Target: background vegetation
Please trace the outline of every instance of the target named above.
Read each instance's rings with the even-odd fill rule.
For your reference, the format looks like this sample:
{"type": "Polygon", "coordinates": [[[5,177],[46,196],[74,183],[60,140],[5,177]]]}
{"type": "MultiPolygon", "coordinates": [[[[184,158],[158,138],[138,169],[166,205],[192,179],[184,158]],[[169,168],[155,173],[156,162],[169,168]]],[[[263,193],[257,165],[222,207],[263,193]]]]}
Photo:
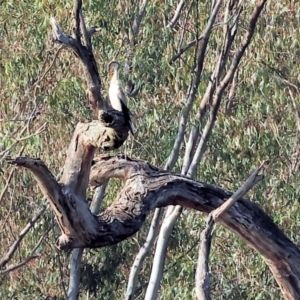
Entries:
{"type": "MultiPolygon", "coordinates": [[[[67,29],[70,23],[72,1],[11,1],[1,1],[0,23],[0,159],[0,259],[4,256],[25,226],[46,203],[29,172],[18,171],[2,162],[6,155],[17,156],[21,154],[42,158],[55,174],[59,175],[65,159],[65,151],[77,122],[93,119],[92,113],[82,104],[86,100],[84,83],[80,65],[70,52],[64,51],[51,44],[49,19],[52,14],[67,29]]],[[[230,190],[236,190],[254,167],[264,159],[272,160],[265,181],[255,188],[249,196],[269,213],[294,243],[300,245],[299,230],[299,159],[300,109],[298,88],[300,88],[300,2],[295,0],[269,1],[259,20],[255,36],[241,63],[232,105],[228,108],[228,94],[224,95],[217,122],[204,158],[198,170],[197,179],[218,185],[230,190]]],[[[171,29],[166,28],[167,21],[172,18],[177,2],[156,0],[148,3],[139,34],[130,77],[141,86],[138,98],[128,99],[138,130],[137,136],[127,142],[127,154],[163,167],[173,145],[193,66],[195,48],[192,47],[173,63],[169,61],[180,45],[186,45],[202,32],[207,20],[211,1],[187,1],[178,25],[171,29]]],[[[32,254],[32,249],[40,242],[33,259],[24,266],[0,277],[0,299],[64,299],[68,282],[69,254],[58,251],[54,245],[58,231],[50,209],[46,209],[41,218],[24,238],[9,265],[18,264],[32,254]]],[[[211,255],[212,293],[213,299],[282,299],[279,289],[266,265],[258,255],[238,238],[225,229],[218,227],[211,255]]],[[[92,299],[122,299],[132,263],[147,234],[147,223],[143,230],[130,239],[114,247],[85,251],[82,268],[81,299],[86,299],[87,292],[92,299]]],[[[172,234],[159,299],[194,299],[194,279],[199,233],[203,226],[203,217],[199,212],[185,211],[172,234]]],[[[88,24],[101,26],[101,32],[93,38],[94,48],[105,92],[108,85],[106,66],[109,61],[116,59],[125,64],[129,47],[123,32],[131,23],[137,1],[127,0],[128,13],[124,13],[122,1],[84,1],[85,16],[88,24]]],[[[211,38],[207,52],[204,71],[193,113],[197,112],[214,65],[223,30],[216,29],[211,38]]],[[[149,256],[139,277],[141,300],[149,277],[152,260],[149,256]]],[[[255,1],[246,1],[237,42],[241,37],[255,1]]],[[[109,205],[115,196],[119,183],[113,180],[107,190],[105,205],[109,205]]],[[[180,172],[182,157],[174,169],[180,172]]]]}

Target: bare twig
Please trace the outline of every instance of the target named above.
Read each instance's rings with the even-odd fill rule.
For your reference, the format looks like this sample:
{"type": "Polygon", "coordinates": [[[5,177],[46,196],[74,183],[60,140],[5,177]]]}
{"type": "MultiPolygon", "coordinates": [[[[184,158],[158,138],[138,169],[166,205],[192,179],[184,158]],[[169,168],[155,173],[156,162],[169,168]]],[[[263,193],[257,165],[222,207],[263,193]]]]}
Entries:
{"type": "Polygon", "coordinates": [[[299,133],[300,131],[300,113],[295,100],[294,94],[300,95],[300,84],[291,82],[280,70],[275,68],[271,66],[267,63],[265,61],[261,61],[263,65],[265,65],[270,70],[277,75],[277,76],[284,84],[288,86],[289,94],[293,104],[295,112],[297,127],[299,133]]]}
{"type": "Polygon", "coordinates": [[[63,49],[64,45],[61,45],[57,50],[51,63],[50,64],[50,65],[46,70],[42,76],[35,82],[35,86],[37,86],[45,77],[51,69],[53,66],[58,56],[58,55],[62,49],[63,49]]]}
{"type": "Polygon", "coordinates": [[[234,56],[232,63],[228,71],[218,86],[213,101],[213,107],[210,114],[209,119],[203,131],[203,134],[200,141],[198,146],[194,157],[187,175],[194,175],[197,169],[199,163],[205,151],[207,142],[209,138],[216,119],[222,96],[224,91],[230,82],[231,82],[236,70],[243,55],[245,51],[250,43],[255,30],[256,24],[259,16],[267,0],[260,0],[256,6],[253,12],[250,20],[248,29],[245,35],[244,41],[243,41],[241,46],[234,56]]]}
{"type": "Polygon", "coordinates": [[[168,159],[167,166],[173,164],[177,160],[179,153],[180,147],[185,131],[191,109],[195,100],[199,85],[202,72],[205,54],[212,27],[221,4],[221,1],[219,0],[216,5],[208,21],[208,23],[202,35],[203,37],[200,42],[197,57],[195,76],[193,77],[192,82],[189,88],[186,105],[181,117],[180,122],[179,128],[174,144],[171,154],[168,159]]]}
{"type": "Polygon", "coordinates": [[[18,246],[21,242],[27,233],[34,225],[37,221],[41,217],[45,210],[45,207],[39,210],[39,211],[36,215],[25,227],[20,233],[18,237],[10,247],[9,250],[5,256],[5,257],[2,258],[0,262],[0,267],[1,269],[10,261],[14,254],[17,249],[18,246]]]}
{"type": "MultiPolygon", "coordinates": [[[[179,23],[177,23],[178,27],[182,29],[180,37],[178,44],[177,49],[180,49],[182,46],[183,40],[186,33],[186,32],[190,31],[186,28],[188,27],[187,25],[191,11],[192,8],[195,1],[196,0],[191,0],[188,8],[185,15],[185,18],[182,25],[179,23]]],[[[196,41],[198,38],[198,32],[195,39],[196,41]]],[[[197,20],[198,18],[198,9],[197,11],[197,20]]],[[[193,33],[192,33],[193,35],[195,34],[193,33]]],[[[198,44],[197,45],[198,47],[198,44]]]]}
{"type": "Polygon", "coordinates": [[[2,275],[8,274],[8,273],[17,269],[25,265],[30,261],[34,259],[40,257],[37,255],[35,255],[36,250],[38,249],[42,242],[49,232],[50,230],[50,226],[44,233],[39,240],[36,245],[32,250],[30,255],[23,261],[19,263],[15,264],[11,266],[9,266],[4,270],[0,272],[0,274],[4,274],[2,275]]]}
{"type": "Polygon", "coordinates": [[[211,245],[212,237],[213,223],[214,225],[213,219],[211,215],[207,216],[207,221],[205,229],[201,232],[200,241],[200,245],[198,255],[198,259],[195,278],[196,292],[197,300],[211,300],[210,293],[210,280],[208,263],[209,259],[211,245]]]}
{"type": "Polygon", "coordinates": [[[32,260],[37,258],[40,256],[36,255],[33,255],[28,257],[23,261],[21,262],[8,267],[8,268],[2,271],[0,271],[0,274],[3,275],[8,274],[8,273],[20,268],[25,265],[32,260]]]}
{"type": "Polygon", "coordinates": [[[243,197],[249,190],[253,188],[253,186],[264,179],[264,176],[258,174],[260,171],[268,165],[268,161],[264,161],[261,165],[254,170],[244,184],[244,185],[239,188],[227,201],[218,208],[216,209],[211,213],[215,222],[217,221],[221,214],[228,210],[233,206],[235,202],[243,197]]]}
{"type": "MultiPolygon", "coordinates": [[[[2,201],[5,194],[8,188],[14,172],[15,171],[15,167],[12,167],[12,168],[6,180],[5,186],[3,188],[0,195],[0,202],[2,201]]],[[[23,148],[22,151],[24,148],[23,146],[23,148]]]]}
{"type": "MultiPolygon", "coordinates": [[[[5,194],[9,186],[10,182],[12,178],[12,176],[15,170],[15,167],[13,167],[6,180],[5,186],[3,188],[0,195],[0,202],[2,201],[5,194]]],[[[0,227],[1,228],[0,230],[2,231],[5,224],[6,224],[7,220],[8,219],[10,215],[10,211],[9,211],[6,216],[4,220],[2,221],[2,225],[0,227]]],[[[23,146],[20,150],[18,154],[18,155],[22,155],[23,152],[25,148],[25,146],[23,146]]],[[[11,211],[11,208],[10,209],[11,211]]]]}
{"type": "MultiPolygon", "coordinates": [[[[201,34],[199,37],[190,42],[182,48],[181,45],[176,54],[175,53],[169,61],[170,65],[171,64],[181,57],[181,55],[187,51],[189,49],[198,43],[203,37],[201,34]]],[[[226,26],[226,28],[229,28],[229,22],[230,20],[235,19],[234,23],[235,22],[237,17],[241,12],[241,7],[239,6],[238,12],[236,15],[232,15],[231,17],[224,15],[224,22],[220,23],[215,23],[212,28],[212,30],[213,30],[221,26],[226,26]]],[[[227,61],[224,56],[222,61],[226,62],[227,61]]],[[[232,25],[230,28],[233,29],[235,28],[232,25]]]]}
{"type": "Polygon", "coordinates": [[[183,53],[184,53],[193,46],[197,44],[199,42],[200,42],[203,37],[204,36],[201,36],[197,39],[195,39],[182,48],[179,49],[176,54],[174,54],[169,62],[171,64],[177,60],[179,58],[180,58],[183,53]]]}
{"type": "Polygon", "coordinates": [[[221,215],[228,210],[233,206],[235,202],[242,198],[250,189],[260,181],[263,180],[264,176],[258,174],[267,164],[267,162],[263,162],[259,167],[254,170],[244,184],[225,202],[218,208],[212,211],[207,218],[206,228],[201,232],[201,243],[200,243],[198,260],[196,274],[196,290],[197,300],[210,300],[210,282],[209,269],[208,264],[210,251],[212,238],[212,231],[215,223],[221,215]]]}
{"type": "Polygon", "coordinates": [[[178,5],[176,9],[173,17],[167,25],[166,27],[169,28],[173,28],[177,22],[180,16],[181,11],[184,6],[185,2],[185,0],[181,0],[178,5]]]}
{"type": "Polygon", "coordinates": [[[221,74],[224,72],[226,64],[228,60],[230,51],[236,35],[239,18],[242,10],[241,6],[237,2],[237,7],[231,4],[231,1],[229,1],[225,11],[224,16],[223,40],[223,44],[222,44],[219,56],[212,75],[205,93],[201,101],[199,111],[197,116],[201,121],[212,102],[213,95],[220,80],[221,74]],[[234,9],[237,11],[231,15],[234,20],[232,25],[229,25],[229,21],[226,21],[230,18],[229,16],[230,12],[234,9]]]}
{"type": "Polygon", "coordinates": [[[19,132],[18,135],[18,137],[16,137],[14,142],[7,148],[1,152],[0,151],[0,156],[2,156],[0,160],[0,162],[4,160],[7,156],[12,148],[20,142],[30,138],[34,136],[39,134],[45,130],[46,126],[47,123],[45,123],[38,129],[32,134],[26,135],[28,136],[22,137],[22,136],[28,128],[29,124],[36,118],[33,117],[35,113],[35,109],[33,112],[32,110],[31,116],[26,120],[27,122],[19,132]]]}

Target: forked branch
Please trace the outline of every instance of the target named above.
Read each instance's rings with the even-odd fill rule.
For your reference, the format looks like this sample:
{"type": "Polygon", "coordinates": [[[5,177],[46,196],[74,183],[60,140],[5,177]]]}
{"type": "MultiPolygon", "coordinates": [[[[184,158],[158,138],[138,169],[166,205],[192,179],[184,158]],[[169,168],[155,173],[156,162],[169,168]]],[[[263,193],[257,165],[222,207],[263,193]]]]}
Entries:
{"type": "Polygon", "coordinates": [[[205,229],[201,232],[201,242],[200,244],[198,260],[196,272],[196,294],[198,300],[210,300],[210,280],[208,263],[209,259],[212,237],[212,231],[215,223],[222,213],[230,209],[234,204],[237,201],[242,197],[256,184],[260,181],[263,180],[264,176],[259,174],[260,170],[267,164],[264,161],[249,177],[243,186],[238,189],[234,194],[219,207],[211,212],[208,217],[205,229]]]}
{"type": "MultiPolygon", "coordinates": [[[[96,115],[98,115],[100,109],[101,110],[107,111],[107,104],[101,94],[101,82],[96,62],[89,42],[90,38],[86,29],[84,35],[81,35],[86,43],[81,43],[80,22],[81,19],[83,22],[83,18],[80,18],[80,12],[72,13],[76,18],[76,20],[72,36],[69,36],[63,32],[60,28],[59,23],[53,18],[50,19],[53,34],[52,37],[53,42],[61,44],[73,50],[75,54],[81,61],[84,68],[84,72],[87,84],[87,91],[86,91],[91,107],[96,115]]],[[[85,25],[82,25],[82,28],[85,28],[85,25]]],[[[81,12],[81,7],[79,9],[81,12]]]]}
{"type": "MultiPolygon", "coordinates": [[[[82,0],[74,0],[73,14],[73,31],[70,36],[62,31],[58,22],[53,18],[49,19],[52,27],[52,41],[61,44],[65,47],[73,49],[72,50],[82,63],[87,86],[86,92],[91,108],[96,116],[97,116],[101,126],[105,125],[110,128],[102,128],[106,133],[106,137],[103,137],[104,140],[109,141],[115,140],[116,142],[113,148],[118,147],[123,144],[128,135],[129,128],[124,120],[123,115],[110,108],[109,107],[107,101],[102,97],[101,90],[101,82],[95,58],[92,50],[91,35],[100,29],[96,27],[87,28],[82,11],[82,0]],[[117,126],[119,130],[115,131],[117,126]],[[104,120],[106,124],[102,124],[104,120]]],[[[109,149],[113,149],[110,146],[109,149]]]]}

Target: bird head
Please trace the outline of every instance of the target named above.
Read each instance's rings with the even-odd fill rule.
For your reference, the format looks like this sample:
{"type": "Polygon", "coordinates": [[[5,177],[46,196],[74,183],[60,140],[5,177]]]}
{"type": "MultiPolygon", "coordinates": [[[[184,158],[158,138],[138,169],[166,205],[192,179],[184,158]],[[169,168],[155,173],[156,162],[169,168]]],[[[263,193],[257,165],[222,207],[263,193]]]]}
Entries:
{"type": "Polygon", "coordinates": [[[120,67],[120,65],[117,61],[113,61],[109,63],[108,68],[108,72],[110,76],[111,77],[114,73],[118,71],[120,67]]]}

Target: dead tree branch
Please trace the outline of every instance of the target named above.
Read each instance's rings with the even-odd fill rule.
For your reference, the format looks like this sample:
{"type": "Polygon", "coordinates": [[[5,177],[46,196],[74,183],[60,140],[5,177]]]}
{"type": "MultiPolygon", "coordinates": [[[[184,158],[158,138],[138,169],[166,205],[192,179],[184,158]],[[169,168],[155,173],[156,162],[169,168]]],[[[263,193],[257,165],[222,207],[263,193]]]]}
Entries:
{"type": "Polygon", "coordinates": [[[241,46],[234,56],[231,65],[229,69],[220,83],[217,87],[215,94],[213,98],[212,108],[210,113],[209,118],[206,124],[194,157],[192,161],[190,169],[187,175],[193,175],[196,171],[199,163],[205,151],[207,142],[209,138],[213,128],[221,102],[221,99],[225,90],[229,84],[232,80],[235,73],[238,67],[240,61],[250,43],[255,30],[256,25],[259,16],[264,7],[267,0],[260,0],[256,6],[251,16],[248,28],[241,46]]]}
{"type": "Polygon", "coordinates": [[[25,265],[30,262],[30,261],[39,257],[38,255],[33,255],[26,258],[26,259],[19,263],[12,265],[5,269],[6,270],[0,271],[1,276],[2,275],[5,275],[24,266],[25,265]]]}
{"type": "Polygon", "coordinates": [[[206,227],[201,234],[201,242],[200,244],[198,260],[196,272],[196,278],[195,282],[196,286],[196,294],[198,300],[210,300],[210,282],[209,269],[208,264],[210,251],[212,238],[212,231],[215,223],[222,213],[230,209],[234,204],[237,201],[247,193],[254,185],[263,180],[264,176],[258,174],[261,170],[267,164],[264,162],[256,169],[252,173],[243,185],[226,201],[218,208],[212,211],[209,215],[207,219],[206,227]]]}
{"type": "Polygon", "coordinates": [[[39,257],[38,255],[35,255],[36,250],[38,249],[42,242],[48,234],[50,230],[50,227],[41,237],[34,248],[32,249],[31,253],[26,259],[21,262],[7,267],[5,270],[1,271],[0,272],[1,275],[9,274],[8,273],[17,269],[25,265],[32,260],[39,257]]]}
{"type": "Polygon", "coordinates": [[[184,0],[181,0],[178,5],[176,9],[173,17],[167,25],[166,27],[169,28],[173,28],[177,22],[180,16],[181,11],[184,6],[185,2],[184,0]]]}
{"type": "MultiPolygon", "coordinates": [[[[73,249],[71,254],[70,265],[70,276],[69,281],[68,296],[66,299],[70,300],[77,299],[79,294],[80,284],[81,265],[81,261],[84,249],[80,248],[81,249],[73,249]]],[[[90,209],[93,214],[98,214],[99,211],[101,206],[102,200],[103,200],[106,187],[108,181],[107,181],[101,185],[101,187],[96,188],[96,190],[94,194],[93,200],[90,206],[90,209]]]]}
{"type": "MultiPolygon", "coordinates": [[[[96,148],[102,148],[102,150],[108,150],[116,148],[122,145],[128,136],[129,127],[125,121],[123,113],[114,110],[108,107],[107,103],[101,94],[101,81],[93,52],[91,38],[93,33],[100,30],[96,27],[87,28],[82,11],[82,0],[73,0],[73,27],[71,36],[69,36],[62,31],[58,23],[52,18],[51,22],[53,34],[53,41],[61,44],[65,47],[71,48],[77,57],[81,60],[83,67],[87,85],[86,93],[91,107],[99,121],[86,124],[78,124],[73,136],[67,155],[61,182],[63,187],[57,195],[50,194],[56,209],[56,217],[61,228],[65,226],[65,231],[63,230],[58,244],[69,244],[71,235],[72,217],[64,214],[63,209],[69,210],[68,206],[64,208],[61,204],[63,197],[78,197],[82,200],[83,210],[88,211],[85,201],[86,192],[91,164],[96,148]],[[88,134],[81,134],[84,132],[88,134]]],[[[77,299],[80,275],[80,264],[81,256],[83,251],[81,249],[72,251],[70,284],[68,294],[68,299],[77,299]]],[[[136,24],[137,35],[147,1],[144,1],[137,17],[136,24]]],[[[49,177],[48,171],[40,164],[38,178],[49,177]]],[[[84,236],[86,232],[82,232],[78,235],[84,236]]],[[[87,219],[78,222],[88,222],[87,219]]],[[[70,199],[70,203],[73,203],[73,199],[70,199]]]]}
{"type": "Polygon", "coordinates": [[[189,49],[195,45],[199,42],[200,42],[203,37],[201,35],[198,39],[194,39],[194,40],[190,42],[186,45],[178,50],[172,57],[169,62],[171,64],[177,60],[177,59],[181,57],[181,55],[187,51],[189,49]]]}
{"type": "Polygon", "coordinates": [[[178,133],[173,147],[172,152],[167,162],[167,168],[168,170],[168,165],[172,165],[176,161],[178,157],[181,143],[186,127],[191,109],[196,97],[200,81],[203,68],[204,60],[207,46],[213,25],[217,14],[221,4],[221,1],[218,1],[215,6],[213,11],[208,21],[208,23],[202,35],[203,37],[199,43],[197,54],[196,67],[195,74],[192,79],[192,81],[187,94],[187,99],[185,109],[181,117],[180,122],[178,133]]]}
{"type": "Polygon", "coordinates": [[[201,240],[199,249],[198,260],[196,271],[195,280],[196,292],[197,300],[211,300],[210,293],[210,282],[209,269],[208,264],[211,246],[212,236],[213,225],[214,223],[211,214],[209,214],[206,225],[205,229],[201,233],[200,240],[201,240]]]}
{"type": "MultiPolygon", "coordinates": [[[[204,183],[194,181],[184,176],[161,170],[145,162],[119,156],[113,157],[104,155],[95,159],[91,171],[90,186],[99,186],[110,178],[114,177],[122,179],[125,185],[111,206],[98,216],[93,215],[88,208],[85,200],[71,189],[62,184],[58,184],[52,175],[41,161],[28,158],[16,158],[12,163],[29,169],[33,174],[43,192],[47,197],[55,214],[62,231],[62,235],[58,240],[57,245],[62,249],[68,250],[75,248],[89,247],[93,248],[106,246],[118,243],[131,236],[138,231],[149,214],[154,208],[172,205],[179,205],[209,213],[224,203],[233,194],[218,187],[204,183]]],[[[274,274],[275,278],[287,299],[300,299],[300,251],[283,233],[274,223],[268,215],[256,204],[246,199],[240,199],[230,209],[219,216],[218,221],[239,236],[260,253],[274,274]]]]}
{"type": "Polygon", "coordinates": [[[94,113],[99,118],[98,127],[102,127],[102,132],[101,139],[109,143],[110,144],[106,150],[116,148],[123,144],[128,136],[129,127],[125,123],[123,115],[108,107],[107,101],[102,97],[101,90],[101,81],[92,48],[91,38],[91,34],[99,30],[95,27],[87,29],[82,12],[82,0],[74,0],[73,17],[73,32],[71,36],[64,33],[61,29],[58,22],[52,17],[50,21],[52,28],[53,35],[52,40],[72,50],[82,63],[87,85],[86,93],[89,100],[89,103],[94,113]]]}
{"type": "Polygon", "coordinates": [[[52,17],[50,21],[52,27],[53,35],[53,41],[61,44],[72,49],[77,57],[79,57],[82,63],[84,68],[84,72],[88,87],[87,92],[89,102],[96,116],[98,115],[100,109],[101,110],[107,111],[107,103],[103,98],[101,94],[101,82],[96,62],[89,42],[90,38],[88,38],[86,32],[84,39],[87,45],[81,44],[80,21],[80,15],[81,5],[76,8],[73,14],[75,17],[75,25],[73,31],[72,37],[67,35],[63,33],[57,21],[52,17]]]}
{"type": "Polygon", "coordinates": [[[259,175],[259,172],[268,164],[265,160],[259,167],[255,169],[246,181],[243,186],[240,187],[223,205],[213,211],[212,214],[214,221],[216,222],[219,218],[221,214],[228,210],[233,206],[235,202],[241,198],[251,189],[259,182],[263,180],[264,176],[263,175],[259,175]]]}
{"type": "MultiPolygon", "coordinates": [[[[202,35],[203,37],[199,43],[197,49],[195,56],[195,71],[191,78],[191,84],[188,89],[186,104],[181,117],[178,131],[173,148],[166,165],[166,169],[169,170],[169,167],[174,165],[178,157],[180,148],[181,146],[192,107],[196,98],[203,68],[206,50],[208,43],[217,14],[221,5],[221,1],[218,0],[213,9],[202,35]]],[[[182,207],[179,206],[174,208],[170,206],[166,212],[164,222],[163,220],[161,231],[158,238],[157,247],[154,258],[154,263],[152,269],[151,275],[147,289],[145,299],[148,300],[156,299],[161,280],[163,273],[163,268],[166,255],[167,243],[176,222],[182,211],[182,207]]]]}
{"type": "Polygon", "coordinates": [[[4,258],[1,259],[0,264],[0,269],[3,269],[13,256],[19,245],[28,232],[34,225],[37,222],[44,212],[45,211],[45,207],[41,209],[40,209],[36,216],[30,221],[20,233],[18,237],[10,247],[8,252],[7,253],[4,258]]]}

